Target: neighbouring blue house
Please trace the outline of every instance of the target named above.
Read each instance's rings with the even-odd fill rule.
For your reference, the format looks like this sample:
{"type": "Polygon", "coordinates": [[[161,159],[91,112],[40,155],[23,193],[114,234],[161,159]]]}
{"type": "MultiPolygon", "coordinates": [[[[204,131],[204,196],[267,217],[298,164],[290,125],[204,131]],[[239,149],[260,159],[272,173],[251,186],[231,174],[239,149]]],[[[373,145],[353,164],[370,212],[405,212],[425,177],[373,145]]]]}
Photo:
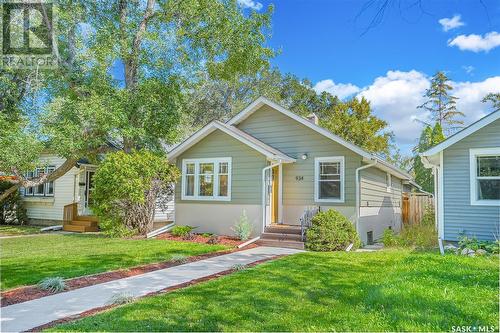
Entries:
{"type": "Polygon", "coordinates": [[[425,152],[421,156],[424,166],[433,169],[435,180],[436,215],[439,237],[446,241],[456,241],[463,235],[484,240],[492,240],[499,239],[500,230],[500,110],[488,115],[464,129],[451,136],[444,141],[425,152]]]}

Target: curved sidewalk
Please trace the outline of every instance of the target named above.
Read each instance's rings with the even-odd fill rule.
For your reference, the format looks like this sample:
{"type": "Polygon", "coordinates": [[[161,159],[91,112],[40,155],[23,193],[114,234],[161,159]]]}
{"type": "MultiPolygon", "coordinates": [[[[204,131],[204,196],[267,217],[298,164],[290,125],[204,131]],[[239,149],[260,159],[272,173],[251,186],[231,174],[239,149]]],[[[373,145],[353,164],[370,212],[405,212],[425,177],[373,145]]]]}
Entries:
{"type": "Polygon", "coordinates": [[[198,261],[147,273],[65,292],[29,301],[0,308],[1,332],[15,332],[24,331],[60,319],[76,315],[89,310],[107,305],[113,296],[117,294],[126,294],[134,297],[138,297],[167,288],[228,270],[237,264],[246,265],[258,261],[280,255],[294,254],[303,251],[285,248],[263,247],[258,247],[198,261]]]}

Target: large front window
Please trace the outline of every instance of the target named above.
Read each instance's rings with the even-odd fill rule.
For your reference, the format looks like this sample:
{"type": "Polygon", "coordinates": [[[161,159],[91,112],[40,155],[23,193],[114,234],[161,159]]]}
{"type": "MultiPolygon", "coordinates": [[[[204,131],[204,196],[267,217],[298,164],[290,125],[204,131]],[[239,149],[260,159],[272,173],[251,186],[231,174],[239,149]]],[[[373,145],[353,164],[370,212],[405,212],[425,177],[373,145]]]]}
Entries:
{"type": "MultiPolygon", "coordinates": [[[[24,189],[24,196],[54,196],[54,182],[47,182],[38,186],[30,187],[24,189]]],[[[46,167],[41,167],[37,168],[33,171],[27,172],[25,175],[26,178],[29,179],[35,178],[47,173],[48,174],[52,173],[56,168],[53,166],[46,167]]]]}
{"type": "Polygon", "coordinates": [[[470,159],[471,190],[471,204],[476,205],[500,205],[500,148],[487,148],[483,149],[470,149],[470,159]]]}
{"type": "Polygon", "coordinates": [[[182,199],[187,200],[230,200],[231,170],[231,158],[218,158],[214,159],[185,159],[182,163],[182,199]]]}
{"type": "Polygon", "coordinates": [[[341,155],[340,157],[321,157],[315,159],[315,201],[320,202],[344,202],[344,159],[341,155]]]}

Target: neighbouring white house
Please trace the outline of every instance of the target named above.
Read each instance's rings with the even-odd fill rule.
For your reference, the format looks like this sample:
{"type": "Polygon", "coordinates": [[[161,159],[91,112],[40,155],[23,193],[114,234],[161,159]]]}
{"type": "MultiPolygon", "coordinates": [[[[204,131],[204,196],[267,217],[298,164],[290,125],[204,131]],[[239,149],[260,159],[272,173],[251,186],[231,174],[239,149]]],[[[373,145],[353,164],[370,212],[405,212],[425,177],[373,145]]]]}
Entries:
{"type": "MultiPolygon", "coordinates": [[[[31,224],[38,225],[54,225],[65,223],[64,229],[70,231],[82,232],[89,231],[97,231],[97,222],[96,218],[92,216],[92,212],[90,207],[92,202],[92,179],[97,166],[82,160],[64,175],[52,182],[48,182],[38,186],[20,189],[23,201],[27,210],[27,215],[31,224]],[[68,216],[65,217],[65,207],[67,213],[71,212],[73,216],[68,221],[68,216]]],[[[36,176],[40,173],[50,173],[64,163],[65,159],[58,156],[52,153],[46,152],[40,156],[40,166],[26,175],[30,177],[36,176]]],[[[174,203],[172,197],[165,210],[158,208],[155,213],[155,221],[157,225],[174,219],[174,203]]]]}
{"type": "Polygon", "coordinates": [[[425,167],[432,168],[435,178],[436,218],[438,225],[438,232],[441,239],[447,241],[457,241],[462,236],[475,237],[481,240],[494,240],[500,238],[500,119],[500,110],[488,115],[464,129],[451,136],[444,141],[421,154],[422,161],[425,167]]]}

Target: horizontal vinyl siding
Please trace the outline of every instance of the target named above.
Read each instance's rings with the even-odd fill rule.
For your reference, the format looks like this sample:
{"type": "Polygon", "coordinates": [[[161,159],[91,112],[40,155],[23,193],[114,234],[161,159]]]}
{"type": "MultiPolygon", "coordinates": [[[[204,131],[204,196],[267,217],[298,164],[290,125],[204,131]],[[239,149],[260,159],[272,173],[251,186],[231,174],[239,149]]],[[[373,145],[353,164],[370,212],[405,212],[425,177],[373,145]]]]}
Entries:
{"type": "Polygon", "coordinates": [[[298,159],[295,163],[283,165],[283,205],[315,205],[314,198],[314,157],[345,156],[345,203],[321,203],[322,206],[355,206],[355,169],[361,165],[361,157],[352,151],[281,113],[267,106],[263,106],[238,125],[240,129],[250,134],[258,139],[292,157],[298,159]],[[309,156],[305,161],[300,158],[305,153],[309,156]],[[304,180],[296,180],[299,175],[304,180]]]}
{"type": "MultiPolygon", "coordinates": [[[[231,157],[232,161],[231,201],[217,201],[216,204],[261,204],[262,191],[261,180],[262,170],[266,165],[266,157],[253,149],[219,130],[217,130],[212,133],[186,151],[178,157],[176,162],[179,169],[181,169],[183,159],[200,158],[208,158],[231,157]]],[[[212,204],[216,201],[188,200],[181,200],[182,179],[180,179],[176,187],[175,193],[175,201],[186,203],[191,202],[199,204],[212,204]]]]}
{"type": "MultiPolygon", "coordinates": [[[[74,196],[75,175],[79,170],[78,168],[74,167],[64,175],[54,181],[54,197],[39,197],[33,196],[23,197],[27,213],[28,219],[51,220],[62,221],[63,217],[63,207],[73,202],[74,196]]],[[[52,155],[42,155],[40,158],[41,162],[50,166],[58,167],[64,163],[65,159],[52,155]]]]}
{"type": "Polygon", "coordinates": [[[488,125],[444,150],[443,154],[443,176],[444,188],[443,192],[444,200],[444,239],[454,241],[458,240],[460,234],[464,233],[469,236],[475,236],[481,239],[487,239],[492,240],[498,237],[499,232],[500,214],[500,207],[496,206],[474,206],[470,204],[470,170],[469,149],[477,148],[500,147],[500,119],[488,125]]]}
{"type": "Polygon", "coordinates": [[[361,207],[388,207],[392,206],[401,207],[402,189],[402,180],[394,176],[391,177],[391,185],[390,192],[387,191],[386,176],[386,172],[372,167],[361,171],[360,178],[361,197],[360,204],[361,207]]]}

